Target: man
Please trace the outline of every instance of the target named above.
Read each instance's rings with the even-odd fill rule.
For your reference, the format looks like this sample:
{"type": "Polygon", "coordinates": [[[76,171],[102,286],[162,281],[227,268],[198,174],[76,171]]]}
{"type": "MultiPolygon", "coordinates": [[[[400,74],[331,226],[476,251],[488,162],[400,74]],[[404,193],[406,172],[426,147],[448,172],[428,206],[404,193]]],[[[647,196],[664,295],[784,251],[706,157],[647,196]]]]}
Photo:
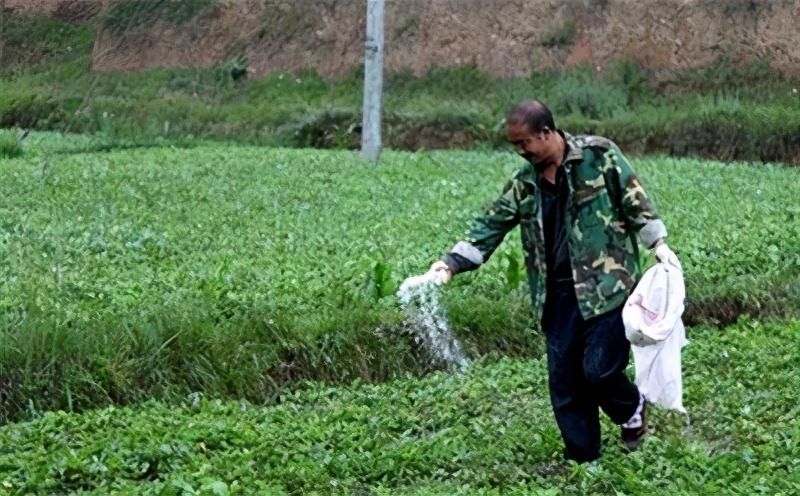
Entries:
{"type": "Polygon", "coordinates": [[[488,260],[508,232],[519,223],[533,306],[541,319],[541,326],[546,336],[550,394],[555,417],[564,441],[566,457],[579,462],[592,461],[600,456],[599,408],[620,426],[622,440],[629,449],[637,448],[646,433],[645,399],[624,373],[628,362],[630,346],[625,337],[621,308],[640,274],[637,238],[646,248],[654,249],[658,259],[679,266],[678,259],[665,243],[666,228],[656,214],[653,204],[618,147],[608,139],[592,136],[572,136],[557,129],[550,110],[538,100],[517,105],[506,118],[508,139],[527,162],[505,186],[500,197],[473,223],[466,240],[457,243],[443,259],[433,264],[428,275],[439,282],[447,282],[453,274],[476,269],[488,260]]]}

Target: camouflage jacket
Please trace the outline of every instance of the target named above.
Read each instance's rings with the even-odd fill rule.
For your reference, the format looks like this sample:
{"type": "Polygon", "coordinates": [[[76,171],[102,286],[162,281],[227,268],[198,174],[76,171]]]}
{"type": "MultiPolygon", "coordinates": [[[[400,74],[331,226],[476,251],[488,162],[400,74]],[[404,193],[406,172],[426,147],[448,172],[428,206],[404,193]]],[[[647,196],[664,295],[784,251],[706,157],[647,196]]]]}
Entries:
{"type": "MultiPolygon", "coordinates": [[[[614,309],[623,303],[640,275],[637,235],[642,244],[649,248],[666,236],[666,228],[656,214],[653,203],[646,193],[627,160],[614,143],[605,138],[593,136],[573,136],[563,133],[568,148],[564,161],[569,193],[564,221],[567,225],[569,251],[575,289],[582,316],[587,319],[614,309]]],[[[546,290],[545,244],[538,176],[531,164],[526,164],[506,184],[499,198],[492,203],[482,215],[474,220],[465,240],[457,243],[443,259],[454,273],[475,269],[487,261],[509,231],[519,224],[533,307],[541,316],[546,290]]]]}

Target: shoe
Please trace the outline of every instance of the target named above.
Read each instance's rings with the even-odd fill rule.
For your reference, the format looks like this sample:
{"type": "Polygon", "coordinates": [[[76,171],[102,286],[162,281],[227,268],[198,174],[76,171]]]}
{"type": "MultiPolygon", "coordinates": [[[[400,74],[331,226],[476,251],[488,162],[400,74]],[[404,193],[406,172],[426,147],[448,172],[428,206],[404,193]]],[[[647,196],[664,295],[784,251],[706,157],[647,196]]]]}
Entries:
{"type": "Polygon", "coordinates": [[[646,412],[647,404],[646,400],[642,403],[641,418],[641,424],[635,427],[626,427],[627,423],[621,425],[621,438],[627,450],[631,451],[636,450],[643,441],[647,431],[646,412]]]}

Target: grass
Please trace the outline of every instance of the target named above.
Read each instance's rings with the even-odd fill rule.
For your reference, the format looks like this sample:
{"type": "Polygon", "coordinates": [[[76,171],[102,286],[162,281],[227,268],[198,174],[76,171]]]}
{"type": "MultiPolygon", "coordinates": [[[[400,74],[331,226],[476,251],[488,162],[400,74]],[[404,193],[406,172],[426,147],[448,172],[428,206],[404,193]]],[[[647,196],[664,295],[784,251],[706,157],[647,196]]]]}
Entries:
{"type": "MultiPolygon", "coordinates": [[[[200,143],[189,149],[165,146],[105,152],[54,154],[54,150],[88,146],[79,139],[54,139],[34,133],[27,138],[24,158],[0,162],[0,197],[5,198],[0,222],[0,332],[5,345],[0,350],[4,388],[2,420],[20,419],[42,410],[70,408],[76,411],[108,404],[128,404],[152,397],[174,399],[196,390],[214,397],[240,397],[255,401],[274,400],[282,387],[307,377],[337,383],[359,379],[371,382],[432,369],[415,351],[393,291],[404,277],[423,271],[461,236],[469,218],[496,195],[521,159],[509,153],[464,152],[386,153],[381,167],[373,168],[349,152],[278,149],[200,143]]],[[[724,325],[745,314],[779,318],[796,316],[800,270],[795,242],[800,232],[795,196],[796,169],[661,158],[634,161],[671,231],[670,242],[686,267],[688,322],[724,325]]],[[[531,356],[541,352],[541,342],[519,273],[521,252],[516,231],[481,271],[457,277],[442,294],[453,326],[470,355],[531,356]]]]}
{"type": "Polygon", "coordinates": [[[585,466],[562,461],[561,442],[547,398],[546,366],[543,360],[506,359],[474,363],[464,375],[431,374],[421,379],[405,378],[374,386],[357,382],[337,388],[314,382],[281,397],[278,405],[264,406],[241,401],[217,402],[198,394],[188,396],[179,407],[151,401],[133,407],[100,409],[82,414],[48,413],[33,421],[0,427],[0,487],[11,494],[80,492],[84,494],[451,494],[796,494],[800,489],[800,413],[795,399],[800,392],[798,333],[800,322],[764,323],[744,319],[723,331],[705,327],[692,329],[683,355],[685,398],[690,417],[651,408],[651,434],[639,451],[625,456],[617,438],[618,430],[603,417],[603,458],[585,466]]]}

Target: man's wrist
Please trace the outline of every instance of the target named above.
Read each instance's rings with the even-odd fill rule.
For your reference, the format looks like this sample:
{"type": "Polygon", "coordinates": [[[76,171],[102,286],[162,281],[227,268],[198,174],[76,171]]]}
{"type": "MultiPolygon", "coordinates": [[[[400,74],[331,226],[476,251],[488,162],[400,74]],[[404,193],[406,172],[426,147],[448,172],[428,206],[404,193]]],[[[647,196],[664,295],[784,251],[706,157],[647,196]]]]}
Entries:
{"type": "Polygon", "coordinates": [[[457,252],[451,251],[443,256],[442,260],[449,268],[453,274],[475,270],[481,265],[457,252]]]}

